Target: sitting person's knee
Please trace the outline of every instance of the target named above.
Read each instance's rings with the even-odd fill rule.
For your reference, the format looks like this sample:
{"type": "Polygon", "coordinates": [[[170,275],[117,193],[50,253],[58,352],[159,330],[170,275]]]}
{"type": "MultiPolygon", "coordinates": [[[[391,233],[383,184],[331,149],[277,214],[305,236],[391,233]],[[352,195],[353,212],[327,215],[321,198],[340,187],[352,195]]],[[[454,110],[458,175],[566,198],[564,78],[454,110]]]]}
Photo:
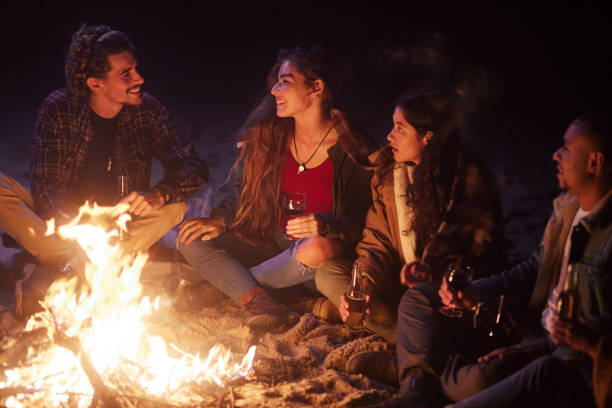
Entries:
{"type": "Polygon", "coordinates": [[[322,288],[327,287],[330,282],[334,282],[338,280],[338,277],[350,276],[350,273],[352,265],[352,261],[342,258],[333,258],[335,259],[324,260],[318,267],[314,278],[318,291],[322,288]]]}
{"type": "Polygon", "coordinates": [[[162,209],[168,218],[169,222],[173,227],[182,221],[186,212],[186,202],[179,202],[177,203],[173,203],[162,207],[162,209]]]}
{"type": "Polygon", "coordinates": [[[338,240],[319,237],[315,237],[304,242],[297,249],[295,255],[295,259],[301,263],[309,267],[318,267],[323,262],[339,256],[342,254],[342,245],[338,240]]]}
{"type": "Polygon", "coordinates": [[[333,273],[333,267],[329,261],[323,261],[316,270],[314,278],[315,283],[317,290],[321,291],[321,288],[327,287],[327,283],[330,279],[333,273]]]}
{"type": "Polygon", "coordinates": [[[430,282],[423,282],[405,291],[400,301],[399,308],[401,310],[409,310],[415,307],[419,308],[428,307],[433,307],[441,303],[437,294],[436,286],[430,282]]]}

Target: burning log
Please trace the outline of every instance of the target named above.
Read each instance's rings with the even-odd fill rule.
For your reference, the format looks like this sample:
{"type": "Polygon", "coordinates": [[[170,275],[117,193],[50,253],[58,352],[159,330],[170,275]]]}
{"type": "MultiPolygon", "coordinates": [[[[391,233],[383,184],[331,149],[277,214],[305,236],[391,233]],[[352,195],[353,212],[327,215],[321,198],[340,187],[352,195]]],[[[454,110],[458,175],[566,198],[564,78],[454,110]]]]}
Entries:
{"type": "Polygon", "coordinates": [[[107,408],[119,408],[119,405],[111,392],[109,391],[104,382],[93,366],[87,354],[78,339],[67,336],[59,331],[55,331],[54,340],[59,346],[66,348],[74,353],[79,361],[91,384],[94,389],[94,397],[91,406],[96,406],[98,401],[102,402],[103,406],[107,408]]]}
{"type": "Polygon", "coordinates": [[[42,328],[30,331],[22,331],[15,337],[5,337],[0,345],[0,366],[4,367],[11,366],[16,366],[26,359],[29,349],[36,349],[48,346],[50,340],[47,334],[47,329],[42,328]]]}

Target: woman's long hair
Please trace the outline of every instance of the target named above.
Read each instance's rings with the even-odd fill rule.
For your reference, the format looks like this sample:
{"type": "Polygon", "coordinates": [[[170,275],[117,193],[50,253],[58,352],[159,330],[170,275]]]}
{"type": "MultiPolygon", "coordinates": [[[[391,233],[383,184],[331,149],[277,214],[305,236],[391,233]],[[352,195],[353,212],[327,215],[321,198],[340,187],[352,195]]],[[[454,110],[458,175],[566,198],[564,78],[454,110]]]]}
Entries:
{"type": "Polygon", "coordinates": [[[321,96],[323,114],[329,118],[340,92],[341,79],[329,55],[317,48],[307,49],[296,48],[289,50],[282,50],[267,79],[266,93],[259,104],[248,116],[242,128],[238,131],[239,155],[231,171],[241,173],[241,183],[237,198],[237,204],[234,222],[231,227],[234,233],[242,239],[253,244],[262,244],[277,228],[281,213],[279,202],[280,192],[280,179],[287,147],[294,133],[294,118],[277,118],[275,98],[270,93],[277,80],[278,71],[284,62],[289,61],[304,76],[307,85],[313,84],[315,80],[320,79],[324,82],[324,90],[321,96]]]}
{"type": "Polygon", "coordinates": [[[457,169],[459,155],[462,143],[458,131],[461,124],[462,117],[458,95],[451,91],[419,90],[415,92],[406,94],[399,98],[396,106],[401,109],[406,121],[412,125],[422,138],[429,130],[434,134],[428,144],[424,146],[421,159],[419,165],[415,167],[413,175],[413,182],[406,191],[406,197],[408,206],[413,209],[415,215],[409,231],[402,231],[403,234],[414,232],[416,236],[415,255],[421,257],[425,248],[434,236],[443,219],[450,196],[457,169]]]}

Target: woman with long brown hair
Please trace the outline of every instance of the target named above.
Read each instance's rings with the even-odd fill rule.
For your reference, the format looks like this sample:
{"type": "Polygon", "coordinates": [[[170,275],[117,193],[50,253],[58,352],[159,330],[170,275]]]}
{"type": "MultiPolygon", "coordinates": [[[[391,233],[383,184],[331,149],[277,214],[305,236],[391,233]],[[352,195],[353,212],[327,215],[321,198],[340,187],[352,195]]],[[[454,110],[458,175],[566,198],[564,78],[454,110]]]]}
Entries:
{"type": "Polygon", "coordinates": [[[178,247],[185,258],[197,270],[199,279],[210,282],[255,315],[264,314],[284,318],[289,311],[271,298],[264,288],[283,288],[311,281],[319,264],[328,259],[350,253],[349,249],[359,240],[366,212],[371,202],[369,187],[371,173],[359,164],[367,164],[367,155],[377,148],[344,113],[334,108],[340,92],[340,77],[327,54],[319,50],[298,48],[281,52],[268,77],[266,96],[249,116],[239,134],[239,156],[232,169],[239,177],[235,205],[223,204],[207,218],[187,219],[180,227],[178,247]],[[281,200],[294,194],[305,196],[306,210],[298,217],[288,217],[283,211],[281,200]]]}
{"type": "MultiPolygon", "coordinates": [[[[406,288],[419,280],[432,280],[438,283],[448,264],[460,262],[473,266],[475,271],[492,270],[492,265],[506,262],[504,252],[500,245],[502,241],[501,207],[497,185],[494,176],[469,143],[459,134],[462,118],[459,96],[452,90],[444,91],[421,89],[404,95],[397,101],[393,116],[393,127],[387,138],[390,143],[370,157],[377,167],[372,182],[373,204],[367,215],[362,239],[356,247],[357,263],[360,267],[361,291],[367,293],[365,325],[393,343],[396,339],[397,307],[406,288]]],[[[352,262],[346,259],[328,261],[319,268],[315,278],[317,287],[339,310],[342,319],[346,321],[350,315],[348,299],[344,294],[350,285],[352,262]]]]}

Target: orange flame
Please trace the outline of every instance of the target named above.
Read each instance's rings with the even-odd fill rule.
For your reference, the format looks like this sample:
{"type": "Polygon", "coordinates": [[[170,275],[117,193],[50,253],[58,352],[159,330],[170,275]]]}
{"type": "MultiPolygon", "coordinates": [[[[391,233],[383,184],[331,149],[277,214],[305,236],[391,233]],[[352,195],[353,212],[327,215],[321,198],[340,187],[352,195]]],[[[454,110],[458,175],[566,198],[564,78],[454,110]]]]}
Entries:
{"type": "MultiPolygon", "coordinates": [[[[43,302],[44,311],[31,317],[26,326],[26,331],[45,327],[51,340],[57,330],[69,336],[78,338],[96,370],[111,390],[129,389],[131,393],[155,397],[176,405],[192,405],[202,400],[184,385],[212,383],[222,386],[224,382],[247,376],[251,370],[256,346],[251,346],[241,362],[232,364],[232,353],[221,345],[214,346],[205,359],[183,352],[171,344],[172,349],[182,357],[175,358],[168,355],[168,346],[161,337],[147,335],[143,319],[158,310],[159,299],[152,301],[141,293],[140,272],[149,257],[143,253],[132,255],[122,253],[118,240],[119,228],[125,229],[129,216],[126,211],[129,206],[125,204],[109,207],[91,206],[87,204],[80,208],[78,216],[67,224],[57,227],[54,222],[48,223],[47,234],[57,233],[61,238],[76,241],[84,252],[84,280],[76,277],[58,279],[50,286],[43,302]]],[[[93,390],[76,357],[70,351],[54,345],[41,353],[30,350],[26,366],[4,371],[6,381],[0,381],[0,388],[22,386],[41,392],[10,396],[4,404],[8,407],[22,407],[36,404],[53,407],[65,405],[70,397],[77,401],[79,407],[90,406],[93,390]]]]}

